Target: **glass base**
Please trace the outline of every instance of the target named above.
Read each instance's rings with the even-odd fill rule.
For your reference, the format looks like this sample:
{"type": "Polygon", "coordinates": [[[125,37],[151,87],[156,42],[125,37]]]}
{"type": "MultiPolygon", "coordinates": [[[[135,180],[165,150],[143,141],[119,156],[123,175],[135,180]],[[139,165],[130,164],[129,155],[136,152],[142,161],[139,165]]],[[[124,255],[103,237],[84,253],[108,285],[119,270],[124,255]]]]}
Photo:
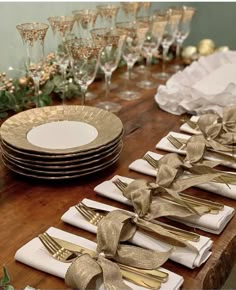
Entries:
{"type": "Polygon", "coordinates": [[[146,66],[144,65],[137,65],[139,66],[135,67],[134,71],[138,73],[142,73],[141,74],[145,72],[146,72],[146,66]]]}
{"type": "Polygon", "coordinates": [[[120,111],[122,107],[122,106],[117,103],[107,101],[105,102],[101,102],[95,105],[96,107],[109,111],[113,113],[116,113],[120,111]]]}
{"type": "Polygon", "coordinates": [[[171,75],[170,73],[164,72],[159,72],[161,73],[152,74],[152,77],[156,79],[165,80],[169,79],[171,75]]]}
{"type": "Polygon", "coordinates": [[[158,84],[148,80],[142,80],[144,81],[141,81],[137,83],[136,84],[137,87],[144,89],[152,89],[157,88],[158,85],[156,85],[158,84]]]}
{"type": "Polygon", "coordinates": [[[86,101],[89,101],[94,99],[98,97],[98,95],[94,93],[90,92],[87,92],[85,96],[86,101]]]}
{"type": "Polygon", "coordinates": [[[124,91],[117,94],[117,95],[120,99],[130,101],[138,99],[142,96],[141,95],[139,92],[135,91],[127,90],[128,91],[124,91]]]}
{"type": "MultiPolygon", "coordinates": [[[[128,72],[124,72],[126,73],[122,73],[119,77],[123,79],[129,80],[129,76],[128,72]]],[[[131,79],[131,80],[137,78],[138,76],[138,75],[132,72],[131,73],[131,77],[130,75],[131,79]]]]}
{"type": "Polygon", "coordinates": [[[184,66],[183,65],[175,64],[177,65],[173,65],[170,67],[171,71],[176,72],[180,71],[184,69],[184,66]]]}

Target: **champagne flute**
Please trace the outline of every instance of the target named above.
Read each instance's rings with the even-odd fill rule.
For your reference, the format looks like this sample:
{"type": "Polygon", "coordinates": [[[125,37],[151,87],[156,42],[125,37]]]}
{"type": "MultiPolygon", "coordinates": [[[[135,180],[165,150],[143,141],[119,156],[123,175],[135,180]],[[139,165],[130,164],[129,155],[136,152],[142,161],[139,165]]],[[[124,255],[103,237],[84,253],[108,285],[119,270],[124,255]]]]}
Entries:
{"type": "Polygon", "coordinates": [[[92,39],[76,39],[78,38],[68,41],[68,47],[71,58],[72,69],[72,73],[74,78],[75,83],[76,83],[80,86],[82,94],[81,105],[85,105],[86,99],[86,93],[89,85],[94,81],[97,71],[99,64],[99,56],[101,48],[100,43],[92,39]]]}
{"type": "Polygon", "coordinates": [[[24,45],[25,45],[27,53],[26,66],[27,71],[28,75],[32,78],[34,84],[35,92],[35,104],[37,108],[41,105],[40,101],[39,92],[39,88],[40,80],[44,73],[44,65],[45,61],[44,52],[44,42],[45,38],[49,25],[44,23],[32,22],[30,23],[25,23],[17,25],[16,27],[20,34],[24,45]]]}
{"type": "Polygon", "coordinates": [[[166,24],[164,33],[161,41],[162,49],[163,49],[162,56],[162,71],[159,73],[153,74],[152,76],[157,79],[166,80],[170,77],[170,73],[166,72],[166,62],[167,56],[170,46],[174,43],[178,29],[178,27],[181,17],[181,13],[178,12],[171,9],[166,10],[168,11],[158,11],[157,13],[161,15],[166,15],[167,17],[167,22],[166,24]]]}
{"type": "MultiPolygon", "coordinates": [[[[182,16],[181,17],[176,35],[176,59],[179,60],[181,48],[185,39],[189,36],[190,32],[192,19],[196,11],[197,10],[193,7],[189,6],[183,6],[181,7],[177,7],[172,9],[180,12],[182,16]]],[[[181,69],[182,67],[181,65],[177,64],[175,65],[173,65],[172,68],[175,72],[181,69]]]]}
{"type": "Polygon", "coordinates": [[[138,40],[137,34],[132,22],[120,22],[116,24],[117,29],[125,29],[126,33],[126,37],[123,46],[122,52],[122,56],[125,61],[127,65],[127,78],[128,82],[126,82],[128,86],[127,89],[122,91],[117,94],[121,99],[128,100],[132,100],[140,98],[141,96],[140,92],[134,89],[130,89],[129,87],[132,82],[132,70],[135,63],[139,58],[140,56],[140,52],[141,48],[140,43],[138,40]]]}
{"type": "Polygon", "coordinates": [[[120,6],[111,4],[107,4],[109,5],[99,5],[95,6],[97,7],[98,14],[101,18],[102,22],[102,25],[101,29],[103,27],[107,28],[111,30],[115,29],[115,25],[118,12],[119,12],[120,6]]]}
{"type": "Polygon", "coordinates": [[[122,108],[118,103],[112,102],[108,100],[110,96],[110,90],[112,73],[114,72],[118,65],[121,57],[121,52],[123,44],[125,37],[126,36],[117,31],[104,28],[98,28],[91,31],[94,40],[97,40],[102,46],[100,55],[99,60],[99,64],[102,71],[104,72],[105,76],[106,91],[105,95],[106,101],[96,104],[97,107],[113,112],[117,112],[122,108]]]}
{"type": "Polygon", "coordinates": [[[63,90],[62,91],[62,104],[64,105],[65,101],[66,83],[66,78],[67,70],[69,63],[69,55],[66,44],[67,41],[70,36],[71,31],[72,31],[75,20],[74,16],[55,16],[53,17],[49,17],[48,20],[51,26],[51,27],[54,37],[56,37],[57,49],[56,47],[55,57],[56,63],[62,75],[63,90]]]}

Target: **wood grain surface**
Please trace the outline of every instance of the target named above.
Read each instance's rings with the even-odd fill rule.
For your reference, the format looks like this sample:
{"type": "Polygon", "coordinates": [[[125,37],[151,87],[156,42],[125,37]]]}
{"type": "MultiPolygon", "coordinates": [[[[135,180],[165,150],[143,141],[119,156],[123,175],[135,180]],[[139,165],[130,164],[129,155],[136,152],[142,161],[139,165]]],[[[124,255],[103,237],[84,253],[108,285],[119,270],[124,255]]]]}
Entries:
{"type": "MultiPolygon", "coordinates": [[[[148,90],[138,90],[143,94],[140,99],[133,101],[123,101],[116,97],[116,93],[131,84],[134,88],[135,84],[120,78],[120,74],[126,69],[121,67],[112,78],[112,82],[119,86],[111,92],[110,99],[119,102],[124,108],[117,114],[121,119],[125,127],[124,146],[120,158],[114,165],[101,172],[87,177],[64,181],[41,181],[23,177],[12,172],[5,167],[1,160],[1,175],[2,187],[0,193],[0,265],[6,265],[11,277],[11,283],[16,289],[21,289],[28,285],[36,288],[47,289],[68,289],[63,280],[32,268],[14,260],[15,251],[26,243],[52,226],[85,237],[94,241],[96,237],[92,234],[64,223],[60,219],[64,212],[84,198],[89,198],[115,206],[125,208],[122,204],[96,195],[93,188],[104,180],[112,178],[116,174],[134,178],[144,178],[152,180],[152,178],[130,171],[127,166],[134,160],[143,156],[148,150],[163,154],[166,152],[155,150],[155,144],[171,130],[178,132],[181,124],[181,117],[170,114],[159,109],[154,99],[156,89],[148,90]]],[[[212,255],[206,263],[199,268],[192,270],[171,261],[167,262],[162,266],[184,277],[183,289],[219,289],[223,285],[235,262],[236,256],[236,215],[226,227],[222,234],[218,236],[195,229],[190,230],[209,237],[214,241],[212,251],[212,255]]],[[[232,200],[198,189],[188,189],[188,193],[220,202],[232,207],[236,207],[236,201],[232,200]]],[[[86,104],[93,105],[103,99],[104,93],[102,88],[103,80],[98,80],[91,85],[89,90],[98,94],[98,98],[86,104]]],[[[159,65],[155,65],[150,68],[154,71],[159,70],[159,65]]],[[[79,98],[73,102],[79,104],[79,98]]],[[[178,224],[179,227],[186,228],[185,226],[178,224]]],[[[141,75],[139,79],[145,76],[141,75]]]]}

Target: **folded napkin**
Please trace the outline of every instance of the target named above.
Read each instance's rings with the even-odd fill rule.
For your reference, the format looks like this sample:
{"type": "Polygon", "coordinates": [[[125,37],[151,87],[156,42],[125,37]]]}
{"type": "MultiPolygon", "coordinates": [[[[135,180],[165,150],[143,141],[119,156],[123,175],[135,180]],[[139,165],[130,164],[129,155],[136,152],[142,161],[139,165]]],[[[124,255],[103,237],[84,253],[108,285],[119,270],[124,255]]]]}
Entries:
{"type": "Polygon", "coordinates": [[[236,104],[236,99],[235,95],[236,91],[236,81],[235,72],[236,68],[235,66],[236,52],[230,51],[226,52],[217,52],[209,56],[202,56],[199,60],[194,62],[183,70],[176,73],[164,85],[160,85],[154,98],[158,105],[164,110],[173,114],[179,115],[187,112],[193,114],[202,114],[208,112],[216,112],[222,115],[223,109],[226,106],[232,104],[236,104]]]}
{"type": "MultiPolygon", "coordinates": [[[[201,134],[200,130],[191,128],[186,122],[184,123],[180,126],[180,130],[187,133],[192,134],[201,134]]],[[[197,122],[197,121],[199,118],[199,116],[192,116],[190,119],[190,121],[197,122]]]]}
{"type": "MultiPolygon", "coordinates": [[[[175,250],[171,254],[170,259],[176,262],[191,268],[199,267],[202,264],[209,258],[211,254],[210,249],[212,245],[212,240],[206,237],[202,236],[198,242],[189,242],[197,248],[198,252],[186,247],[175,247],[175,250]]],[[[137,230],[131,241],[134,244],[146,248],[153,250],[162,251],[166,251],[170,249],[171,245],[155,239],[137,230]]],[[[91,224],[72,206],[62,217],[61,219],[65,222],[93,233],[97,233],[97,227],[91,224]]],[[[88,199],[84,199],[83,202],[87,205],[98,209],[102,209],[110,211],[117,209],[117,208],[101,203],[88,199]]]]}
{"type": "MultiPolygon", "coordinates": [[[[194,186],[223,196],[230,198],[235,199],[236,199],[236,185],[229,185],[229,186],[223,183],[211,182],[207,182],[209,183],[204,183],[194,186]]],[[[157,173],[157,169],[156,171],[149,163],[142,159],[137,159],[129,165],[129,169],[148,175],[156,177],[157,173]]],[[[163,157],[163,155],[153,152],[149,151],[145,154],[148,154],[154,158],[154,159],[158,160],[163,157]]],[[[235,174],[232,172],[228,172],[227,170],[227,173],[235,174]]],[[[234,212],[232,208],[232,216],[234,212]]]]}
{"type": "MultiPolygon", "coordinates": [[[[58,261],[51,256],[41,242],[38,237],[33,239],[23,246],[16,252],[15,257],[16,260],[34,268],[48,273],[64,279],[66,272],[70,265],[70,263],[65,263],[58,261]]],[[[92,250],[96,250],[96,243],[81,237],[69,233],[53,227],[50,227],[47,231],[47,233],[54,237],[56,237],[73,243],[78,244],[92,250]]],[[[164,268],[159,268],[169,274],[169,278],[167,282],[162,284],[160,290],[175,290],[179,289],[183,282],[183,277],[176,274],[164,268]]],[[[127,285],[134,289],[141,290],[147,289],[140,286],[135,285],[132,283],[124,280],[127,285]]],[[[104,289],[104,286],[99,278],[96,283],[96,289],[104,289]]]]}
{"type": "MultiPolygon", "coordinates": [[[[223,207],[225,208],[216,215],[210,214],[205,214],[201,216],[191,216],[187,218],[170,218],[195,228],[198,228],[202,230],[216,234],[220,234],[233,216],[235,211],[233,208],[226,206],[223,207]]],[[[95,187],[95,192],[101,195],[115,200],[128,205],[131,205],[131,202],[125,197],[123,195],[120,191],[114,184],[112,181],[118,178],[127,183],[130,183],[133,179],[121,176],[116,175],[110,180],[104,182],[95,187]]],[[[152,169],[147,170],[148,166],[145,166],[145,172],[153,173],[152,169]]]]}
{"type": "MultiPolygon", "coordinates": [[[[171,135],[176,138],[179,138],[187,140],[192,136],[185,134],[174,132],[171,131],[156,144],[156,148],[170,152],[178,153],[183,155],[187,153],[186,152],[185,150],[175,148],[168,140],[167,138],[170,134],[171,135]]],[[[214,152],[211,152],[207,151],[204,155],[204,159],[215,161],[219,161],[222,165],[232,168],[236,169],[236,162],[234,163],[224,160],[218,156],[216,157],[213,156],[214,152]]],[[[233,156],[231,154],[227,153],[229,156],[233,156]]]]}

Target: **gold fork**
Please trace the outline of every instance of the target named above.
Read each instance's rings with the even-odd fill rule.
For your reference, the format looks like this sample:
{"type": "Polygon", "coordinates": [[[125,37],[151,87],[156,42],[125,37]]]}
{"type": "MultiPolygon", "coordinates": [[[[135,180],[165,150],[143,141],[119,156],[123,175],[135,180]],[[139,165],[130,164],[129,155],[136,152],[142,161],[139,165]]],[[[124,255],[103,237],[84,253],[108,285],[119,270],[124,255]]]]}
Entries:
{"type": "MultiPolygon", "coordinates": [[[[195,205],[199,205],[206,206],[210,208],[210,213],[214,214],[218,214],[219,210],[223,210],[224,206],[223,204],[215,202],[210,201],[192,196],[183,193],[179,193],[183,200],[191,203],[195,205]]],[[[147,154],[142,158],[145,160],[155,169],[158,169],[158,160],[157,160],[150,155],[148,154],[147,154]]],[[[162,198],[167,199],[173,201],[170,196],[167,196],[162,198]]]]}
{"type": "MultiPolygon", "coordinates": [[[[171,233],[181,237],[183,239],[184,239],[195,242],[199,241],[200,237],[198,234],[181,229],[173,226],[168,225],[159,221],[155,220],[155,223],[161,226],[167,230],[171,233]]],[[[113,182],[121,192],[126,188],[127,184],[119,179],[117,179],[113,181],[113,182]]]]}
{"type": "MultiPolygon", "coordinates": [[[[232,156],[229,155],[221,151],[218,151],[212,148],[207,148],[207,151],[211,151],[210,152],[213,158],[214,157],[220,159],[222,159],[227,162],[234,163],[236,162],[236,158],[234,156],[234,147],[232,147],[232,156]]],[[[176,148],[182,150],[184,150],[186,146],[186,144],[188,140],[180,138],[177,138],[172,135],[168,135],[167,138],[168,141],[176,148]]]]}
{"type": "MultiPolygon", "coordinates": [[[[61,262],[67,263],[71,263],[72,262],[77,258],[84,253],[80,252],[75,252],[62,247],[56,240],[47,233],[45,233],[38,236],[40,240],[48,251],[52,256],[52,257],[61,262]]],[[[147,287],[145,288],[154,289],[159,289],[161,286],[161,282],[151,277],[153,276],[148,277],[140,272],[141,273],[136,273],[131,267],[118,263],[117,263],[120,268],[122,276],[125,279],[132,282],[137,285],[147,287]]]]}
{"type": "MultiPolygon", "coordinates": [[[[91,208],[87,206],[82,202],[78,203],[80,204],[75,205],[75,207],[80,214],[90,223],[95,226],[99,225],[98,224],[104,217],[107,213],[107,212],[104,214],[96,212],[96,210],[91,208]]],[[[137,273],[140,273],[149,277],[149,275],[154,279],[155,279],[160,282],[166,282],[168,279],[168,273],[156,269],[152,270],[140,269],[124,265],[127,267],[130,269],[131,269],[137,273]]],[[[120,265],[125,266],[122,264],[116,263],[120,266],[120,265]]]]}
{"type": "Polygon", "coordinates": [[[187,125],[193,129],[198,129],[198,124],[195,122],[189,119],[187,119],[186,122],[187,125]]]}

